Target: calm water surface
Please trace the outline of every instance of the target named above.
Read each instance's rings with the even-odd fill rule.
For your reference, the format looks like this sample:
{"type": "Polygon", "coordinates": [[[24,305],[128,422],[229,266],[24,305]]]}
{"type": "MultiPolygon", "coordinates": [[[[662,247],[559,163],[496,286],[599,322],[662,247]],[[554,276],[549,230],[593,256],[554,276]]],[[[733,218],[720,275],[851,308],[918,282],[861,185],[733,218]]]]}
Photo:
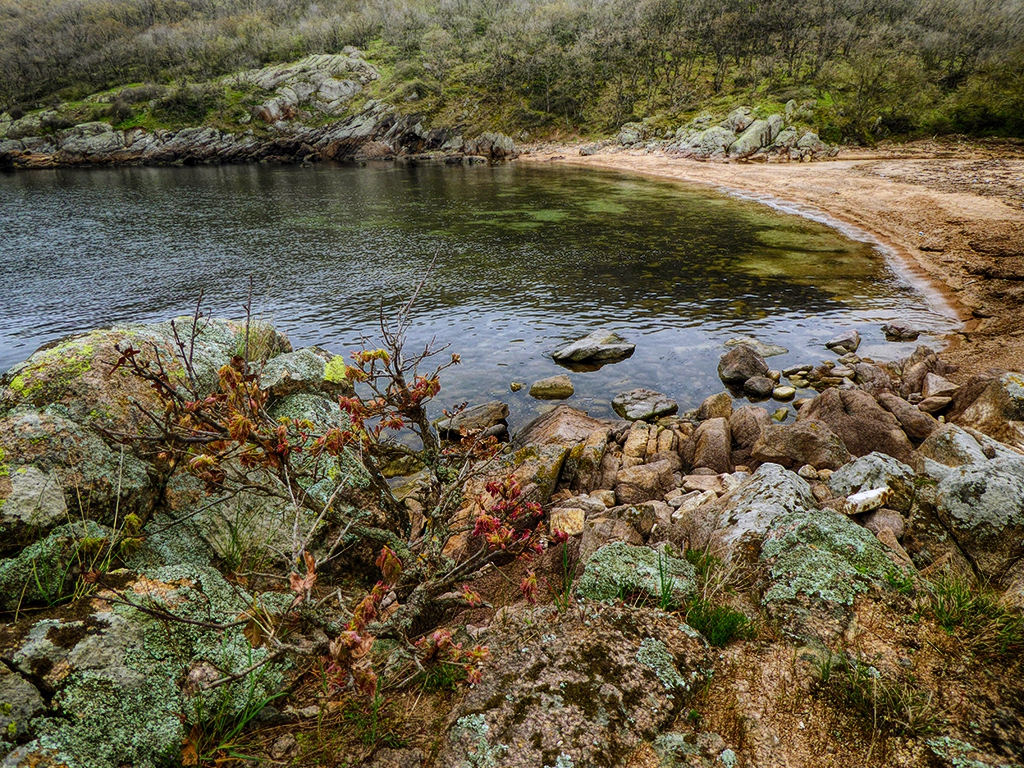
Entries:
{"type": "Polygon", "coordinates": [[[0,175],[0,371],[29,356],[39,345],[71,333],[122,321],[157,320],[188,312],[202,286],[215,315],[239,317],[251,274],[259,313],[289,334],[296,347],[315,343],[341,353],[359,347],[361,336],[373,336],[381,303],[393,310],[421,279],[433,258],[437,265],[415,308],[412,344],[448,344],[465,362],[445,375],[439,405],[499,398],[511,404],[516,423],[546,407],[508,386],[563,372],[547,355],[552,349],[597,327],[614,328],[638,346],[632,359],[589,373],[570,373],[577,391],[570,404],[607,416],[611,396],[638,385],[673,395],[685,410],[722,387],[714,371],[725,340],[742,333],[788,347],[791,353],[768,360],[773,367],[825,359],[824,341],[845,328],[856,327],[865,339],[860,354],[891,360],[914,346],[884,343],[879,326],[898,317],[930,331],[933,342],[953,324],[888,267],[871,245],[854,241],[823,225],[692,187],[574,169],[513,164],[496,167],[265,167],[74,169],[0,175]]]}

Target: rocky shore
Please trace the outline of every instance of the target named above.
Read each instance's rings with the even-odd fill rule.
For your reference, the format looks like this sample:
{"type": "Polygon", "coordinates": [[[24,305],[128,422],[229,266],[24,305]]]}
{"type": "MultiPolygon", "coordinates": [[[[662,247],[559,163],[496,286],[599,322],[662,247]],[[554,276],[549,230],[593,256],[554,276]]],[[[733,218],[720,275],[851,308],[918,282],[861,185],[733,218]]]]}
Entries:
{"type": "MultiPolygon", "coordinates": [[[[751,343],[724,352],[718,371],[725,385],[691,413],[679,414],[655,393],[634,393],[622,406],[630,420],[600,421],[563,403],[528,424],[511,424],[512,440],[490,474],[513,479],[540,508],[553,542],[531,560],[484,571],[474,580],[472,602],[445,597],[420,634],[490,648],[480,679],[468,687],[400,686],[404,650],[381,639],[372,649],[384,679],[388,739],[358,718],[371,704],[314,670],[351,610],[358,555],[318,574],[316,601],[296,614],[287,556],[294,524],[285,502],[254,489],[227,497],[168,462],[157,446],[122,439],[145,431],[146,405],[159,402],[146,381],[115,365],[129,341],[136,349],[161,350],[170,381],[189,379],[214,397],[245,337],[242,324],[214,320],[196,336],[185,368],[178,333],[190,320],[95,331],[40,350],[0,380],[0,703],[0,765],[199,765],[244,748],[286,765],[314,765],[328,749],[352,766],[576,766],[1017,765],[1024,741],[1020,679],[1024,648],[1024,374],[962,371],[925,346],[901,361],[882,364],[856,356],[856,338],[835,339],[832,362],[773,372],[751,343]],[[783,376],[806,396],[789,424],[745,399],[763,377],[778,388],[783,376]],[[273,653],[261,629],[289,616],[287,642],[273,653]]],[[[317,348],[292,350],[286,338],[264,327],[259,386],[270,414],[315,436],[344,421],[337,396],[352,391],[338,357],[317,348]]],[[[416,543],[418,505],[409,501],[409,522],[393,528],[399,550],[416,543]]],[[[479,477],[466,484],[464,516],[482,515],[479,477]]],[[[455,562],[464,557],[471,534],[461,533],[445,549],[455,562]]],[[[327,524],[315,548],[338,534],[327,524]]],[[[365,513],[383,521],[369,496],[365,513]]],[[[386,611],[400,610],[400,593],[386,611]]]]}
{"type": "MultiPolygon", "coordinates": [[[[239,73],[207,87],[213,90],[246,87],[254,94],[247,109],[240,109],[232,125],[201,124],[178,128],[117,127],[116,119],[80,121],[77,116],[59,109],[43,110],[14,119],[10,114],[0,114],[0,169],[17,169],[99,165],[153,165],[264,162],[288,163],[321,161],[358,162],[376,160],[447,163],[500,161],[514,158],[518,154],[511,138],[495,132],[464,137],[459,130],[425,127],[423,118],[367,97],[367,86],[380,76],[354,47],[342,54],[313,56],[291,63],[239,73]]],[[[106,115],[116,107],[149,96],[129,87],[93,98],[92,113],[106,115]]],[[[159,110],[160,99],[150,99],[147,110],[159,110]]],[[[206,98],[201,87],[192,98],[206,98]]]]}

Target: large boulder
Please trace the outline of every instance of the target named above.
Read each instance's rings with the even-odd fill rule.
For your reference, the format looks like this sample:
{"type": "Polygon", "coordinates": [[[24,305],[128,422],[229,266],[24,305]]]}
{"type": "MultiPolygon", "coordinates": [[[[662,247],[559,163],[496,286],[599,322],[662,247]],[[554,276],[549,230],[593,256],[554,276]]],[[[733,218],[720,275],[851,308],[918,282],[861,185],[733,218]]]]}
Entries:
{"type": "Polygon", "coordinates": [[[842,514],[829,509],[785,513],[774,519],[761,547],[760,560],[765,576],[762,601],[772,615],[782,621],[787,631],[803,639],[830,640],[845,630],[851,614],[849,610],[857,596],[871,588],[884,588],[888,577],[898,569],[886,548],[877,537],[842,514]]]}
{"type": "Polygon", "coordinates": [[[122,604],[115,593],[101,591],[93,602],[69,617],[41,619],[19,633],[8,633],[0,650],[10,666],[26,679],[36,681],[47,693],[47,709],[30,722],[28,740],[9,755],[3,765],[72,765],[81,768],[105,768],[116,765],[158,766],[180,764],[185,737],[192,728],[209,728],[209,718],[251,716],[285,684],[282,666],[273,662],[219,689],[203,690],[203,683],[243,671],[269,656],[267,648],[253,648],[239,625],[223,631],[199,629],[195,622],[228,623],[256,604],[273,614],[281,611],[281,601],[264,603],[210,569],[178,566],[156,570],[126,586],[121,592],[157,615],[122,604]],[[167,610],[191,623],[160,618],[158,612],[167,610]]]}
{"type": "Polygon", "coordinates": [[[772,462],[788,468],[798,468],[807,464],[819,469],[837,469],[850,460],[850,455],[841,439],[822,421],[815,419],[801,419],[793,424],[785,425],[768,424],[763,427],[761,434],[750,450],[752,458],[759,462],[772,462]]]}
{"type": "Polygon", "coordinates": [[[875,451],[887,454],[905,463],[910,463],[914,455],[914,449],[899,423],[891,413],[882,408],[872,396],[860,390],[829,389],[799,410],[797,420],[814,419],[822,421],[840,438],[848,451],[855,456],[862,456],[875,451]]]}
{"type": "Polygon", "coordinates": [[[643,742],[649,742],[673,722],[711,671],[710,661],[700,636],[668,614],[608,606],[596,613],[572,611],[555,617],[548,609],[510,612],[501,632],[489,640],[491,659],[481,681],[462,697],[449,719],[436,764],[458,768],[489,766],[496,768],[539,768],[543,766],[622,766],[643,742]]]}
{"type": "Polygon", "coordinates": [[[771,145],[782,126],[782,117],[773,114],[769,119],[759,119],[750,124],[729,148],[728,153],[730,157],[743,158],[750,156],[760,149],[771,145]]]}
{"type": "MultiPolygon", "coordinates": [[[[95,426],[119,432],[136,432],[149,422],[134,403],[158,413],[162,410],[148,382],[114,366],[121,356],[119,350],[129,345],[141,351],[141,357],[154,364],[159,360],[171,380],[184,381],[191,377],[199,393],[211,393],[219,386],[218,370],[244,349],[245,324],[227,320],[209,320],[201,323],[193,340],[189,338],[193,318],[185,317],[161,323],[117,325],[109,329],[92,331],[44,346],[24,362],[14,366],[0,378],[0,416],[18,406],[42,407],[49,404],[62,404],[67,410],[67,418],[84,426],[95,426]],[[186,361],[179,351],[175,333],[189,349],[186,361]]],[[[269,357],[292,349],[285,337],[270,328],[266,333],[264,347],[269,357]]]]}
{"type": "Polygon", "coordinates": [[[1024,555],[1024,456],[1006,456],[975,464],[968,464],[952,469],[937,487],[937,514],[982,577],[995,581],[1001,579],[1009,567],[1024,555]]]}
{"type": "Polygon", "coordinates": [[[610,428],[612,422],[597,419],[589,416],[584,412],[565,405],[561,405],[535,419],[523,427],[513,438],[513,446],[520,447],[531,445],[554,445],[570,447],[587,440],[589,436],[597,430],[610,428]]]}
{"type": "Polygon", "coordinates": [[[971,464],[984,464],[990,459],[1003,456],[1010,457],[1021,455],[999,442],[979,432],[973,430],[969,431],[954,424],[940,425],[918,448],[919,468],[932,476],[945,476],[942,467],[955,467],[971,464]]]}
{"type": "Polygon", "coordinates": [[[744,485],[721,499],[698,509],[683,523],[689,529],[691,546],[698,548],[709,547],[712,551],[729,560],[739,559],[751,562],[759,556],[761,541],[775,519],[786,513],[805,513],[817,506],[809,484],[796,474],[770,462],[758,468],[744,485]]]}
{"type": "Polygon", "coordinates": [[[98,433],[68,418],[68,409],[61,405],[48,405],[38,410],[22,406],[0,420],[0,529],[0,552],[25,545],[48,533],[53,527],[74,520],[91,519],[110,525],[116,516],[136,515],[143,519],[149,516],[159,495],[159,483],[154,480],[155,471],[126,447],[106,443],[98,433]]]}

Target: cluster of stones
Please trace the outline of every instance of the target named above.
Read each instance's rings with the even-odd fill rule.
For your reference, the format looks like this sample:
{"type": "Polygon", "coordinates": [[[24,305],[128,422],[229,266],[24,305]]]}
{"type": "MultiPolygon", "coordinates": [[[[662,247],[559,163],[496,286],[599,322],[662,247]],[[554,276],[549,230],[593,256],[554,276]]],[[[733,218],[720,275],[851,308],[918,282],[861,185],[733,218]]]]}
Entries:
{"type": "Polygon", "coordinates": [[[46,122],[61,115],[55,110],[38,111],[13,121],[7,113],[0,115],[0,167],[46,167],[101,164],[141,164],[146,165],[254,162],[310,162],[320,160],[351,161],[398,159],[408,163],[479,163],[511,159],[518,154],[512,139],[500,133],[485,133],[472,138],[444,128],[426,128],[421,117],[399,114],[393,107],[370,98],[356,107],[368,84],[379,77],[378,72],[352,47],[341,54],[311,56],[290,64],[277,65],[234,75],[269,95],[241,117],[237,130],[222,130],[204,125],[175,130],[115,129],[108,122],[92,121],[47,134],[46,122]],[[259,133],[248,125],[254,121],[266,127],[259,133]]]}
{"type": "MultiPolygon", "coordinates": [[[[784,114],[773,113],[763,118],[755,117],[753,110],[748,107],[739,107],[721,121],[709,114],[703,114],[674,131],[669,130],[659,135],[646,123],[628,123],[622,126],[617,137],[618,144],[627,148],[663,151],[683,157],[714,160],[734,159],[767,162],[809,161],[817,157],[834,156],[838,150],[822,141],[815,132],[797,127],[793,122],[801,122],[810,117],[813,103],[801,105],[792,100],[785,105],[784,114]]],[[[583,147],[582,154],[592,154],[602,147],[583,147]]]]}
{"type": "MultiPolygon", "coordinates": [[[[951,371],[933,351],[921,346],[905,360],[881,365],[847,359],[851,373],[802,405],[794,423],[779,424],[759,405],[737,403],[727,390],[710,396],[694,411],[682,414],[654,392],[620,398],[624,421],[601,420],[561,404],[514,433],[508,450],[489,470],[494,478],[514,475],[528,496],[542,504],[549,529],[564,532],[578,577],[572,585],[580,609],[560,618],[524,605],[505,610],[501,632],[480,625],[473,636],[487,639],[495,658],[485,681],[456,703],[442,734],[437,765],[541,766],[555,758],[581,765],[619,764],[642,743],[671,747],[673,723],[718,662],[699,633],[655,607],[664,599],[679,605],[697,593],[697,573],[680,553],[703,549],[749,574],[753,600],[796,643],[838,648],[861,600],[945,567],[976,575],[1005,591],[1005,600],[1024,604],[1024,374],[992,371],[949,386],[951,371]],[[932,397],[948,398],[940,420],[920,406],[932,397]],[[641,596],[639,606],[621,606],[623,596],[641,596]]],[[[153,402],[142,383],[110,373],[115,344],[128,340],[173,353],[173,330],[166,324],[100,330],[37,353],[0,380],[0,611],[67,597],[82,567],[77,560],[85,541],[112,540],[115,517],[134,513],[144,527],[141,545],[119,577],[119,589],[198,622],[227,622],[256,602],[269,611],[286,610],[291,596],[231,587],[217,568],[227,521],[259,528],[267,538],[292,536],[282,510],[244,498],[214,503],[188,478],[160,476],[158,468],[90,429],[138,430],[131,399],[153,402]]],[[[112,764],[169,764],[179,756],[185,729],[181,716],[197,709],[203,681],[248,664],[266,649],[252,649],[240,629],[208,634],[165,623],[130,606],[97,602],[76,610],[29,617],[1,638],[0,701],[0,751],[11,766],[51,760],[91,768],[112,764]]],[[[277,355],[265,365],[262,383],[273,394],[272,413],[336,424],[339,359],[316,348],[292,351],[283,337],[272,336],[277,355]]],[[[197,344],[194,365],[202,387],[216,387],[216,372],[239,344],[239,325],[215,320],[197,344]]],[[[507,429],[508,409],[500,406],[467,410],[437,428],[449,432],[507,429]]],[[[235,690],[239,708],[286,685],[286,669],[272,665],[260,691],[235,690]]],[[[464,487],[466,521],[487,502],[482,476],[464,487]]],[[[722,737],[707,734],[707,766],[736,757],[722,737]]],[[[457,559],[469,535],[451,540],[447,553],[457,559]]],[[[420,766],[423,756],[410,750],[392,757],[420,766]]],[[[846,356],[856,351],[853,337],[832,344],[846,356]]],[[[416,531],[416,504],[406,504],[416,531]]]]}

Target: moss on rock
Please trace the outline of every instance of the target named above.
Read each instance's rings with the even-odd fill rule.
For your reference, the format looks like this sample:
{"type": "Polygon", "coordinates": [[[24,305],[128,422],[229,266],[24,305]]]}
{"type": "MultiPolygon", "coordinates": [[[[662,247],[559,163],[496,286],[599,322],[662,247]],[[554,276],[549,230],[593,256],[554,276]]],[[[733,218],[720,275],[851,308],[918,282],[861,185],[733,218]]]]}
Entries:
{"type": "Polygon", "coordinates": [[[577,591],[581,597],[610,602],[627,599],[639,593],[659,604],[667,600],[679,605],[696,590],[696,571],[688,562],[646,547],[636,546],[618,542],[614,542],[598,549],[587,561],[583,575],[578,582],[577,591]]]}

